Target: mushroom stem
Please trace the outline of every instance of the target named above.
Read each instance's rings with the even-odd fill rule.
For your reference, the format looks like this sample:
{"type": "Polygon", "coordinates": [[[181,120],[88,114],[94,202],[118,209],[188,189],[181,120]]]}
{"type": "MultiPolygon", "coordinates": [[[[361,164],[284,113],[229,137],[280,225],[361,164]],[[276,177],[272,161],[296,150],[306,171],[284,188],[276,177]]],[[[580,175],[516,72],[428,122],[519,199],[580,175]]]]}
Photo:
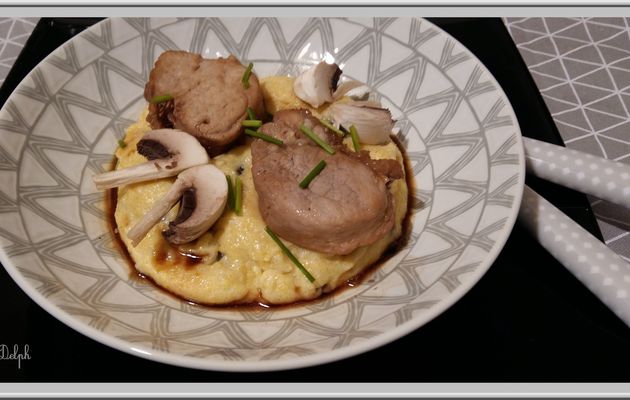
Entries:
{"type": "Polygon", "coordinates": [[[159,167],[159,164],[153,161],[149,161],[144,163],[139,164],[126,168],[96,175],[92,178],[98,190],[102,190],[137,182],[168,177],[173,175],[173,169],[168,169],[159,167]]]}
{"type": "Polygon", "coordinates": [[[154,204],[152,208],[145,214],[141,220],[128,231],[127,236],[132,242],[133,247],[137,246],[146,235],[152,227],[156,225],[170,210],[179,200],[185,187],[182,180],[177,179],[166,194],[154,204]]]}

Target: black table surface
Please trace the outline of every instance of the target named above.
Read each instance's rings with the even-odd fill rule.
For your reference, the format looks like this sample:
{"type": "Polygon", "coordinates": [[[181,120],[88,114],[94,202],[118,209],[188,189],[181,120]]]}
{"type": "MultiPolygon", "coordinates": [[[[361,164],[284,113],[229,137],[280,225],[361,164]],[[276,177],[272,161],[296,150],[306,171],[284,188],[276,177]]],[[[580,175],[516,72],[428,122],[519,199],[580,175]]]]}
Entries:
{"type": "MultiPolygon", "coordinates": [[[[1,267],[0,275],[0,344],[29,346],[31,359],[24,361],[18,370],[16,361],[0,360],[0,382],[77,382],[88,381],[111,382],[125,381],[156,382],[429,382],[630,382],[630,329],[554,259],[517,223],[495,263],[475,287],[453,306],[431,322],[408,335],[385,346],[351,358],[315,367],[264,373],[232,373],[195,370],[167,365],[139,358],[105,346],[76,332],[48,314],[24,294],[1,267]]],[[[473,19],[433,18],[433,22],[455,37],[480,58],[501,84],[513,105],[524,135],[558,144],[563,142],[525,65],[500,19],[490,18],[473,19]]],[[[0,90],[0,104],[4,103],[21,79],[49,52],[99,19],[46,18],[40,21],[0,90]]],[[[594,235],[602,238],[586,198],[580,193],[528,177],[527,183],[594,235]]]]}

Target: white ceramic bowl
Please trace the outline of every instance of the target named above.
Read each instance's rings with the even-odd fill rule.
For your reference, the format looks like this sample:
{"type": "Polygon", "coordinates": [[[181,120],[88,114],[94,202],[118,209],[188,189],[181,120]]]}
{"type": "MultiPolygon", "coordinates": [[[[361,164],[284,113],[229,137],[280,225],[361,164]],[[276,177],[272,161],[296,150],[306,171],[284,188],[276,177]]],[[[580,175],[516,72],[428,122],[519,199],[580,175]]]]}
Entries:
{"type": "Polygon", "coordinates": [[[425,20],[415,18],[337,19],[271,18],[249,19],[107,19],[73,38],[40,63],[17,88],[0,113],[0,235],[2,264],[24,291],[51,314],[74,329],[109,346],[149,359],[182,366],[220,370],[255,371],[295,368],[342,359],[377,347],[411,332],[444,311],[473,286],[492,263],[508,237],[518,211],[523,188],[524,166],[520,132],[515,116],[502,90],[481,63],[455,40],[425,20]],[[155,58],[165,49],[184,49],[212,57],[234,54],[243,62],[254,62],[257,75],[295,74],[323,58],[337,60],[346,76],[365,82],[392,111],[411,162],[417,191],[413,203],[413,230],[408,244],[360,286],[307,305],[267,311],[213,310],[175,299],[146,282],[131,279],[128,265],[120,255],[107,228],[103,193],[95,190],[91,177],[106,168],[126,127],[136,120],[145,103],[141,93],[155,58]]]}

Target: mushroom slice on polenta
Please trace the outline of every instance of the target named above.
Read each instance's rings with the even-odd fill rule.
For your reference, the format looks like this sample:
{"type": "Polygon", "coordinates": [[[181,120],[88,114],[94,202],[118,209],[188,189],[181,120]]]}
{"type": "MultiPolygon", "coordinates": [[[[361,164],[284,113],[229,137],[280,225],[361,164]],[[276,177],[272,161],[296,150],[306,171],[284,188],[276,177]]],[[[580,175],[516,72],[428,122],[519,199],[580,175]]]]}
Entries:
{"type": "Polygon", "coordinates": [[[169,177],[173,176],[190,167],[208,163],[209,159],[208,154],[196,138],[185,132],[174,129],[160,129],[147,132],[137,144],[137,152],[146,157],[149,161],[125,168],[107,172],[94,176],[93,180],[99,190],[107,189],[133,183],[169,177]]]}
{"type": "Polygon", "coordinates": [[[228,189],[225,175],[213,165],[208,164],[190,168],[180,174],[166,194],[154,204],[152,208],[144,216],[127,234],[134,247],[141,241],[151,228],[159,222],[181,198],[182,199],[178,215],[169,225],[168,229],[162,233],[165,239],[172,244],[183,244],[195,240],[207,231],[221,215],[225,207],[227,200],[228,189]]]}

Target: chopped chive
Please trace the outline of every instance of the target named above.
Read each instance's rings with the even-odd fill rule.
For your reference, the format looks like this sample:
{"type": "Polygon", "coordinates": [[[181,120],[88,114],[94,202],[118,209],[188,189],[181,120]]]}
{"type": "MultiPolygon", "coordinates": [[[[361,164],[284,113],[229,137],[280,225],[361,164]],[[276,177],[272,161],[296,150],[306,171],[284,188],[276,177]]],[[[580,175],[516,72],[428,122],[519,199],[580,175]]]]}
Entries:
{"type": "Polygon", "coordinates": [[[274,137],[255,131],[251,129],[245,129],[245,134],[249,135],[277,145],[283,145],[283,141],[274,137]]]}
{"type": "Polygon", "coordinates": [[[242,213],[242,182],[240,176],[236,176],[235,178],[234,193],[234,210],[237,215],[241,215],[242,213]]]}
{"type": "Polygon", "coordinates": [[[247,67],[243,74],[242,79],[242,83],[244,88],[247,89],[250,87],[249,79],[253,68],[253,63],[250,62],[247,67]]]}
{"type": "Polygon", "coordinates": [[[304,124],[300,125],[300,130],[308,137],[317,144],[329,154],[334,156],[335,152],[335,151],[329,144],[324,141],[318,136],[309,128],[308,128],[304,124]]]}
{"type": "Polygon", "coordinates": [[[316,280],[310,273],[300,262],[284,244],[268,226],[265,229],[267,233],[281,249],[285,254],[296,266],[306,277],[312,284],[316,280]]]}
{"type": "Polygon", "coordinates": [[[150,103],[155,104],[156,104],[168,101],[173,99],[174,98],[172,95],[168,94],[163,94],[165,95],[157,95],[153,97],[150,99],[150,103]]]}
{"type": "Polygon", "coordinates": [[[257,117],[252,108],[248,106],[246,110],[248,117],[249,120],[257,120],[257,117]]]}
{"type": "Polygon", "coordinates": [[[228,196],[227,203],[229,208],[233,210],[234,210],[234,189],[231,177],[227,174],[226,177],[228,188],[228,196]]]}
{"type": "Polygon", "coordinates": [[[353,145],[355,152],[359,152],[360,150],[360,145],[357,131],[355,126],[353,125],[352,125],[349,130],[352,140],[353,145]]]}
{"type": "Polygon", "coordinates": [[[314,178],[326,167],[326,162],[322,159],[309,173],[299,184],[299,188],[306,189],[314,178]]]}
{"type": "Polygon", "coordinates": [[[319,119],[320,123],[330,130],[334,132],[336,134],[341,137],[345,137],[345,133],[338,128],[331,124],[331,123],[324,119],[319,119]]]}
{"type": "Polygon", "coordinates": [[[119,139],[118,142],[118,146],[121,148],[125,148],[127,145],[123,139],[119,139]]]}
{"type": "Polygon", "coordinates": [[[247,127],[257,128],[263,125],[261,120],[245,120],[243,121],[242,122],[242,126],[247,127]]]}

